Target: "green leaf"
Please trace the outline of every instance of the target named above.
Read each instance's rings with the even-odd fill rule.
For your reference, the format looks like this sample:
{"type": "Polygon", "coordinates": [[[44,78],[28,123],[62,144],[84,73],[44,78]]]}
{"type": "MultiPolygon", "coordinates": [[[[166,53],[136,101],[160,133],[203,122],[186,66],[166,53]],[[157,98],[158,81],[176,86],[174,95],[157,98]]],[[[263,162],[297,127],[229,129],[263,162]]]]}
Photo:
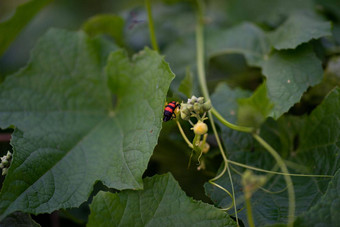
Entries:
{"type": "Polygon", "coordinates": [[[184,78],[189,67],[195,76],[196,68],[196,64],[195,57],[196,51],[195,40],[193,34],[185,37],[174,42],[170,45],[165,48],[164,53],[166,61],[169,62],[170,66],[174,71],[176,77],[171,85],[176,90],[177,90],[181,82],[184,78]]]}
{"type": "Polygon", "coordinates": [[[214,93],[211,96],[212,103],[214,107],[218,110],[219,113],[223,116],[229,121],[236,124],[237,116],[238,104],[237,99],[243,99],[250,97],[251,93],[247,91],[238,88],[232,89],[225,83],[220,83],[216,88],[214,93]]]}
{"type": "Polygon", "coordinates": [[[297,158],[299,163],[314,169],[309,170],[311,171],[320,171],[316,173],[330,174],[331,175],[336,172],[340,165],[338,160],[340,152],[339,144],[340,140],[340,88],[334,88],[319,107],[314,110],[309,118],[306,119],[304,126],[300,129],[299,140],[300,145],[297,151],[297,158]],[[324,156],[331,157],[331,162],[327,163],[321,162],[326,157],[324,156]]]}
{"type": "Polygon", "coordinates": [[[329,182],[328,187],[326,193],[322,196],[318,202],[305,213],[299,217],[296,221],[295,226],[337,226],[340,222],[340,170],[338,170],[333,179],[329,182]]]}
{"type": "Polygon", "coordinates": [[[32,0],[30,1],[25,3],[17,7],[15,14],[8,20],[4,21],[5,22],[0,23],[0,55],[2,55],[7,49],[21,31],[38,12],[45,6],[53,0],[32,0]]]}
{"type": "Polygon", "coordinates": [[[111,36],[115,41],[118,45],[122,46],[124,43],[123,31],[124,25],[124,20],[120,17],[116,15],[104,14],[100,15],[97,15],[92,17],[88,20],[82,25],[82,29],[89,35],[91,36],[95,36],[101,34],[106,34],[111,36]]]}
{"type": "Polygon", "coordinates": [[[300,100],[302,95],[307,89],[310,86],[318,84],[322,79],[323,72],[321,62],[315,55],[311,47],[309,46],[301,46],[294,50],[286,50],[273,53],[265,62],[263,66],[263,74],[267,77],[267,81],[268,96],[274,104],[273,117],[277,118],[287,111],[292,106],[300,100]]]}
{"type": "Polygon", "coordinates": [[[273,46],[278,50],[283,49],[294,49],[299,45],[306,42],[310,41],[312,39],[317,39],[322,37],[331,35],[331,26],[330,22],[325,21],[311,12],[299,12],[293,14],[280,26],[273,32],[269,34],[269,38],[273,46]]]}
{"type": "Polygon", "coordinates": [[[187,197],[173,177],[169,173],[161,176],[156,176],[144,179],[144,191],[125,191],[115,194],[108,192],[99,192],[95,197],[90,207],[91,211],[89,218],[88,226],[153,226],[236,226],[236,223],[224,212],[210,205],[187,197]]]}
{"type": "MultiPolygon", "coordinates": [[[[281,117],[277,122],[269,118],[261,128],[261,137],[265,139],[285,159],[291,173],[334,175],[336,171],[340,168],[340,150],[339,146],[340,138],[339,134],[340,122],[340,89],[338,88],[328,95],[324,102],[314,110],[310,116],[305,119],[301,119],[296,117],[281,117]]],[[[285,182],[282,176],[272,176],[266,184],[264,188],[277,193],[270,193],[260,190],[254,193],[251,199],[255,224],[261,226],[278,223],[286,223],[288,203],[288,197],[285,182]]],[[[245,134],[226,129],[222,126],[222,137],[227,150],[229,160],[235,161],[263,169],[279,171],[274,160],[263,147],[245,134]]],[[[315,205],[326,191],[327,185],[331,178],[296,177],[292,177],[295,192],[296,204],[296,215],[300,215],[315,205]]],[[[223,191],[208,184],[207,183],[206,188],[207,193],[216,204],[220,207],[227,207],[231,202],[223,191]]],[[[234,171],[233,178],[236,194],[236,201],[239,201],[238,207],[243,207],[243,197],[241,181],[241,177],[234,171]]],[[[217,183],[230,190],[230,183],[227,175],[225,175],[215,183],[217,183]]],[[[242,220],[246,221],[246,211],[244,210],[238,213],[242,220]]],[[[242,173],[245,169],[232,165],[235,170],[242,173]]],[[[223,107],[217,108],[224,108],[229,103],[223,103],[223,107]]]]}
{"type": "Polygon", "coordinates": [[[233,23],[238,23],[242,21],[253,21],[257,23],[263,23],[270,26],[275,26],[282,22],[282,19],[286,17],[290,14],[302,9],[309,10],[314,10],[315,5],[313,0],[302,0],[304,1],[288,0],[283,1],[281,0],[255,0],[257,1],[249,0],[229,0],[227,10],[228,19],[233,23]]]}
{"type": "Polygon", "coordinates": [[[164,102],[169,85],[174,76],[168,65],[156,52],[146,49],[129,60],[126,53],[119,51],[110,54],[105,74],[104,69],[110,51],[116,49],[112,45],[99,39],[91,39],[81,32],[74,33],[61,30],[50,30],[38,43],[27,66],[14,75],[7,77],[0,87],[0,127],[5,128],[15,124],[16,128],[11,143],[14,149],[13,160],[0,194],[0,209],[1,219],[10,213],[19,210],[32,213],[50,212],[57,209],[78,206],[87,199],[95,182],[99,180],[109,187],[120,189],[142,189],[142,175],[155,146],[161,127],[164,102]],[[113,108],[110,88],[114,91],[117,105],[113,108]]]}
{"type": "Polygon", "coordinates": [[[238,53],[244,55],[249,65],[261,67],[263,73],[267,78],[266,82],[267,86],[268,95],[270,102],[274,104],[274,108],[271,116],[277,118],[289,110],[289,108],[299,101],[303,93],[311,86],[315,85],[321,81],[322,75],[322,68],[321,63],[315,55],[312,48],[307,45],[301,46],[295,50],[289,50],[275,51],[269,54],[270,50],[270,45],[264,32],[253,24],[245,23],[223,31],[218,31],[209,33],[207,39],[207,52],[210,57],[222,54],[231,54],[238,53]]]}
{"type": "Polygon", "coordinates": [[[29,214],[25,214],[20,212],[14,212],[14,213],[5,218],[4,220],[0,222],[0,226],[7,226],[24,227],[40,227],[40,225],[33,220],[29,214]]]}
{"type": "Polygon", "coordinates": [[[266,84],[262,83],[256,90],[251,97],[247,98],[238,99],[238,124],[253,127],[259,127],[265,120],[269,115],[270,114],[273,107],[273,104],[272,104],[267,96],[267,91],[266,84]]]}
{"type": "Polygon", "coordinates": [[[269,53],[270,49],[269,41],[263,31],[255,25],[250,23],[243,23],[243,24],[224,30],[220,30],[207,34],[207,52],[210,57],[223,54],[231,54],[233,53],[244,54],[248,64],[252,66],[261,66],[266,55],[269,53]]]}
{"type": "MultiPolygon", "coordinates": [[[[215,91],[211,96],[211,100],[214,107],[225,119],[234,124],[236,124],[237,120],[238,110],[238,99],[247,98],[251,96],[250,92],[238,88],[234,89],[229,88],[227,84],[223,83],[218,85],[215,91]]],[[[232,150],[234,151],[240,147],[239,143],[241,139],[243,144],[246,141],[251,140],[250,134],[236,131],[229,128],[224,125],[219,121],[215,122],[219,125],[222,131],[222,139],[227,151],[232,150]]]]}

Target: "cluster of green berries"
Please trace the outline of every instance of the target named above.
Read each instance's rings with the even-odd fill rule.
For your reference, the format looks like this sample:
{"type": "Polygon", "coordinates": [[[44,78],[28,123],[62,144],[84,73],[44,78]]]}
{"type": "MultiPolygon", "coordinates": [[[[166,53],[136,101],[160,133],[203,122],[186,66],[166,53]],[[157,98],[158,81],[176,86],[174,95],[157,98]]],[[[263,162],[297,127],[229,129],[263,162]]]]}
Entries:
{"type": "Polygon", "coordinates": [[[1,159],[0,166],[1,170],[2,168],[2,175],[6,175],[8,171],[8,168],[10,164],[10,162],[12,158],[12,153],[8,151],[7,154],[0,158],[1,159]]]}
{"type": "Polygon", "coordinates": [[[202,117],[200,115],[204,114],[211,109],[211,104],[210,100],[204,102],[204,97],[200,97],[198,98],[194,96],[193,96],[189,99],[188,99],[187,103],[182,103],[181,106],[181,118],[184,120],[189,120],[190,118],[191,117],[195,117],[199,119],[197,120],[201,120],[203,121],[202,117]]]}

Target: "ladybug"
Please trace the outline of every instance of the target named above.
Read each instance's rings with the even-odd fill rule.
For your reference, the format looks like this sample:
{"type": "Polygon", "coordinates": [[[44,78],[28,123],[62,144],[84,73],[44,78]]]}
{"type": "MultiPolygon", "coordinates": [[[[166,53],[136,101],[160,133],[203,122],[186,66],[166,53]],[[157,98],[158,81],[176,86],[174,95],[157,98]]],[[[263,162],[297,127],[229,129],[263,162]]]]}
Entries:
{"type": "Polygon", "coordinates": [[[176,113],[175,115],[174,110],[178,107],[180,107],[180,104],[177,102],[173,101],[169,103],[164,109],[163,121],[166,122],[174,118],[176,118],[176,113]]]}

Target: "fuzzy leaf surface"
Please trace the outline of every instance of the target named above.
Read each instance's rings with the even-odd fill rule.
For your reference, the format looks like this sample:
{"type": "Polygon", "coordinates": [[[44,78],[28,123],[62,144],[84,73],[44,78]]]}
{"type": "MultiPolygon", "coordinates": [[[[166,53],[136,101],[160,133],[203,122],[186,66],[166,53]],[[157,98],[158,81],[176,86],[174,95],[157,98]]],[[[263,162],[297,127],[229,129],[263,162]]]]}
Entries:
{"type": "Polygon", "coordinates": [[[38,43],[27,66],[14,75],[10,76],[0,85],[0,127],[6,128],[12,125],[16,126],[11,143],[14,150],[13,159],[0,194],[0,219],[17,210],[32,213],[50,212],[58,209],[78,206],[87,199],[95,182],[100,180],[109,187],[120,189],[139,189],[143,187],[142,176],[157,140],[161,127],[161,121],[166,92],[174,76],[162,57],[147,48],[130,60],[123,51],[115,51],[109,57],[109,52],[116,49],[112,45],[100,39],[90,39],[82,32],[71,32],[53,29],[46,33],[38,43]],[[114,94],[117,101],[115,107],[111,99],[114,94]]]}
{"type": "Polygon", "coordinates": [[[108,192],[101,192],[96,195],[90,207],[91,211],[88,224],[89,227],[101,225],[99,226],[236,226],[236,223],[224,212],[208,204],[189,198],[170,174],[167,174],[144,179],[144,190],[140,191],[125,191],[115,194],[108,192]]]}

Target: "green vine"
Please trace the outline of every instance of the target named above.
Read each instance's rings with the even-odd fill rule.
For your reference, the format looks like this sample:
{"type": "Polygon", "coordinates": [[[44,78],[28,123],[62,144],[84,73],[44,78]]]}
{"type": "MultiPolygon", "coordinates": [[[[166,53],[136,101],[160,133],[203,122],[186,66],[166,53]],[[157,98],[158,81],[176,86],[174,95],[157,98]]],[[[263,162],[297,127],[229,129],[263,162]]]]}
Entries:
{"type": "MultiPolygon", "coordinates": [[[[203,1],[198,0],[197,20],[196,33],[197,57],[197,64],[198,74],[199,80],[203,95],[207,99],[209,99],[209,94],[208,89],[206,83],[204,65],[204,49],[203,26],[204,19],[203,14],[203,1]]],[[[288,220],[288,227],[293,225],[295,209],[295,195],[293,186],[291,178],[290,178],[288,170],[283,160],[273,148],[265,141],[259,136],[255,133],[252,133],[253,137],[274,157],[281,169],[283,173],[287,173],[284,177],[288,188],[289,203],[288,220]]],[[[226,157],[217,134],[211,114],[213,112],[217,118],[227,126],[235,130],[246,132],[250,133],[254,131],[253,128],[243,127],[232,124],[222,118],[220,114],[216,110],[212,108],[212,112],[209,112],[209,116],[216,138],[218,142],[221,153],[225,164],[224,168],[220,175],[213,180],[217,180],[227,169],[232,188],[233,202],[235,197],[233,185],[229,167],[228,166],[228,160],[226,157]]],[[[247,209],[247,215],[252,218],[251,209],[247,209]]],[[[237,221],[237,213],[236,204],[234,203],[235,215],[237,221]]]]}
{"type": "MultiPolygon", "coordinates": [[[[202,0],[197,0],[197,15],[196,34],[197,64],[198,76],[201,89],[204,96],[206,100],[210,100],[209,94],[206,81],[205,74],[204,63],[205,65],[204,56],[204,37],[203,33],[204,23],[204,5],[202,0]]],[[[231,199],[232,197],[232,202],[237,225],[239,226],[237,211],[237,207],[235,201],[235,192],[232,179],[231,172],[228,166],[228,160],[225,153],[218,135],[215,125],[211,111],[209,111],[208,114],[213,131],[221,154],[223,158],[224,164],[223,170],[221,171],[219,175],[209,181],[210,184],[218,179],[223,176],[227,170],[229,178],[231,184],[232,194],[231,199]]],[[[228,192],[228,196],[230,194],[227,190],[223,190],[228,192]]]]}
{"type": "Polygon", "coordinates": [[[149,31],[151,43],[152,46],[155,51],[159,52],[159,48],[158,46],[156,37],[155,32],[153,21],[152,14],[151,5],[150,0],[145,0],[145,5],[147,12],[148,17],[149,31]]]}
{"type": "MultiPolygon", "coordinates": [[[[290,174],[284,161],[276,151],[262,138],[258,134],[254,128],[236,125],[229,122],[211,105],[211,109],[207,113],[224,163],[222,171],[215,177],[207,181],[211,184],[227,193],[232,200],[232,204],[225,208],[220,208],[223,210],[229,210],[234,206],[234,214],[238,225],[237,209],[235,201],[235,193],[229,164],[236,165],[244,168],[276,175],[283,175],[286,182],[286,187],[280,191],[288,190],[288,198],[289,202],[288,215],[288,226],[293,226],[295,211],[295,196],[293,184],[291,178],[292,176],[299,177],[333,177],[329,175],[290,174]],[[215,124],[213,120],[213,115],[224,125],[234,130],[247,133],[251,133],[254,139],[256,140],[273,156],[282,172],[272,171],[254,167],[233,161],[229,160],[228,159],[218,135],[215,124]],[[227,171],[231,185],[232,193],[214,181],[220,179],[227,171]]],[[[205,75],[204,40],[204,2],[201,0],[197,0],[197,9],[196,13],[197,17],[196,28],[196,45],[197,53],[196,57],[198,77],[201,90],[205,100],[208,100],[210,105],[210,98],[205,75]]],[[[196,134],[192,143],[188,139],[183,130],[178,119],[176,119],[176,123],[182,136],[189,147],[194,151],[199,152],[199,156],[198,161],[202,156],[207,134],[203,135],[203,140],[201,140],[201,134],[196,134]]],[[[150,1],[146,0],[145,2],[148,14],[150,38],[154,50],[158,51],[158,49],[152,19],[150,1]]],[[[251,205],[251,193],[245,196],[245,200],[247,211],[248,222],[250,226],[254,226],[251,205]]],[[[181,117],[187,120],[194,128],[197,123],[195,124],[191,122],[190,117],[197,117],[198,122],[202,122],[206,119],[205,114],[202,116],[196,112],[186,113],[180,112],[185,115],[181,117]]],[[[269,193],[278,193],[269,191],[259,185],[256,187],[269,193]]]]}

